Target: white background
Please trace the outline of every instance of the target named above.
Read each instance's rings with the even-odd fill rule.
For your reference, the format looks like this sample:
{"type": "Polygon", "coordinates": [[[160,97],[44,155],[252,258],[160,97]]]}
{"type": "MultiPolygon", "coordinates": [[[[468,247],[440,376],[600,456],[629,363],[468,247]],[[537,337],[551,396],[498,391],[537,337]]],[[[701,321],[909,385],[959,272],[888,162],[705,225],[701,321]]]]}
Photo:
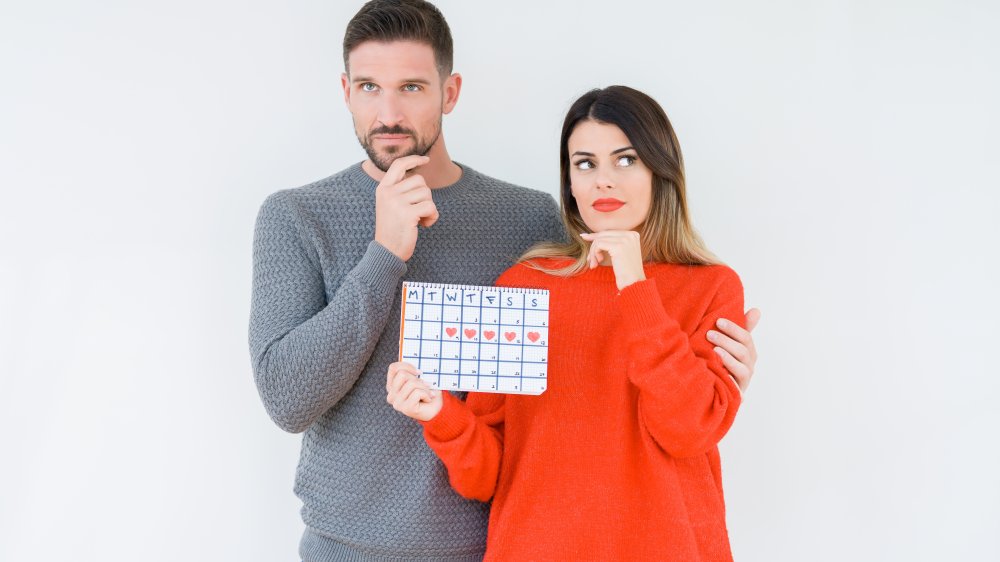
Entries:
{"type": "MultiPolygon", "coordinates": [[[[1000,560],[999,371],[991,349],[1000,335],[998,284],[1000,9],[995,2],[896,1],[650,2],[440,1],[455,36],[457,69],[466,79],[460,103],[444,125],[452,157],[489,174],[556,194],[559,126],[569,103],[587,89],[621,82],[645,90],[666,107],[685,149],[694,222],[714,250],[743,276],[749,302],[765,312],[756,338],[762,357],[745,405],[722,447],[732,546],[738,561],[1000,560]]],[[[342,30],[361,3],[329,1],[7,2],[0,14],[0,560],[295,560],[301,525],[292,486],[300,439],[271,424],[256,394],[246,347],[252,226],[258,206],[269,192],[318,180],[362,159],[339,88],[342,30]]]]}

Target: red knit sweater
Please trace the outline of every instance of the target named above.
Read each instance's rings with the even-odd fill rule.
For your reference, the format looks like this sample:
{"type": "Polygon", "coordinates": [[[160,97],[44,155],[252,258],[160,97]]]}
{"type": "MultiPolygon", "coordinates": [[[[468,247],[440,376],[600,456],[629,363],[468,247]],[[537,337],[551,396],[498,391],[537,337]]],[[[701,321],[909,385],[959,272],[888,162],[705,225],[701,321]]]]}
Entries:
{"type": "Polygon", "coordinates": [[[732,560],[726,527],[718,443],[732,423],[741,400],[740,391],[704,336],[719,317],[743,322],[743,293],[739,277],[726,266],[687,266],[649,263],[645,268],[646,280],[617,291],[612,267],[600,267],[571,278],[554,277],[519,264],[503,274],[497,285],[550,289],[549,364],[547,390],[540,396],[470,393],[464,403],[446,392],[443,410],[423,427],[426,441],[446,465],[452,486],[465,497],[492,501],[485,560],[659,560],[732,560]]]}

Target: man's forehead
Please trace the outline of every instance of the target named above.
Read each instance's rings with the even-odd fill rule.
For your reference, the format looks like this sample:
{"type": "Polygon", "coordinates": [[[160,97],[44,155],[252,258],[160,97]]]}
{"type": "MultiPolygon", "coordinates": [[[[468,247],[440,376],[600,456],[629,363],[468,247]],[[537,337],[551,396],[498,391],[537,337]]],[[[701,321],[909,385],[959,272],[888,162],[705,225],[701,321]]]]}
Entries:
{"type": "Polygon", "coordinates": [[[386,42],[366,41],[352,50],[348,57],[348,71],[353,82],[360,77],[387,81],[421,79],[429,81],[439,77],[433,50],[428,44],[411,41],[400,41],[386,42]]]}

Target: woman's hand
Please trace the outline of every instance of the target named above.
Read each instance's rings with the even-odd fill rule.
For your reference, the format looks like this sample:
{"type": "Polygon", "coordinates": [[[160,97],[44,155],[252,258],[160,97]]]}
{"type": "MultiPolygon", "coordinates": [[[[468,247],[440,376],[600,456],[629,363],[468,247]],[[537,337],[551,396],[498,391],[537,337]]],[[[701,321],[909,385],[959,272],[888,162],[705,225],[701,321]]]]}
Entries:
{"type": "Polygon", "coordinates": [[[424,381],[419,378],[419,371],[411,364],[403,362],[397,362],[390,365],[387,372],[387,401],[396,410],[411,418],[421,421],[429,421],[439,413],[442,408],[443,400],[440,390],[433,389],[424,381]]]}
{"type": "Polygon", "coordinates": [[[591,269],[596,268],[605,258],[610,259],[615,275],[617,287],[621,290],[632,284],[646,279],[643,268],[643,261],[639,233],[634,231],[619,231],[610,230],[594,233],[582,233],[580,237],[591,243],[587,259],[591,269]]]}

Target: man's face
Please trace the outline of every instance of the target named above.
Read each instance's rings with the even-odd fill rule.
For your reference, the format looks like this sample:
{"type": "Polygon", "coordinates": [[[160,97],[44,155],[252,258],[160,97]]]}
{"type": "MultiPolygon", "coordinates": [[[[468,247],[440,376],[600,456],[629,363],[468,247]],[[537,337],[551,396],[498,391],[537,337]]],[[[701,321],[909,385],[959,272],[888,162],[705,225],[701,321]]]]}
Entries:
{"type": "Polygon", "coordinates": [[[358,46],[348,54],[348,72],[341,76],[345,99],[352,116],[356,134],[371,161],[384,173],[396,158],[416,154],[425,156],[440,137],[442,115],[451,111],[457,98],[457,91],[451,96],[450,84],[455,75],[442,81],[437,68],[433,50],[429,45],[408,41],[396,41],[388,43],[369,41],[358,46]]]}

